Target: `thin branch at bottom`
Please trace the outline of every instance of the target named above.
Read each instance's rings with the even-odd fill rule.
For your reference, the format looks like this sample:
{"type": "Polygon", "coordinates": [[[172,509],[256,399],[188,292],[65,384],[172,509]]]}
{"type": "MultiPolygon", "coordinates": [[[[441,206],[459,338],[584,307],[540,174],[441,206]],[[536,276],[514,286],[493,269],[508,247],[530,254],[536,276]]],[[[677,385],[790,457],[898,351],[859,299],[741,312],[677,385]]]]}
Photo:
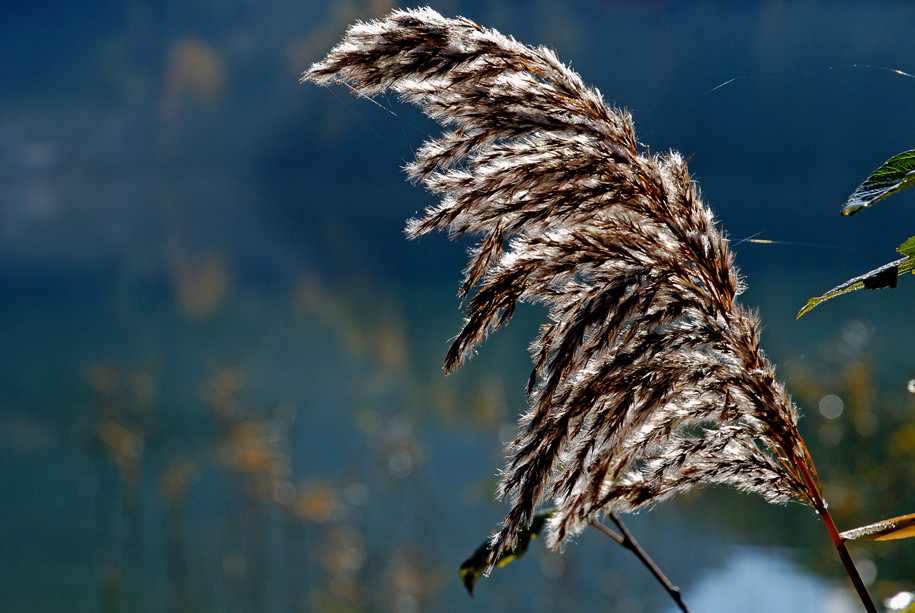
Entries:
{"type": "Polygon", "coordinates": [[[690,613],[682,598],[679,588],[673,585],[660,569],[641,547],[620,519],[616,513],[611,512],[609,516],[620,531],[621,535],[593,519],[590,523],[591,526],[610,537],[620,545],[634,553],[639,560],[643,563],[666,590],[681,610],[685,613],[690,613]]]}

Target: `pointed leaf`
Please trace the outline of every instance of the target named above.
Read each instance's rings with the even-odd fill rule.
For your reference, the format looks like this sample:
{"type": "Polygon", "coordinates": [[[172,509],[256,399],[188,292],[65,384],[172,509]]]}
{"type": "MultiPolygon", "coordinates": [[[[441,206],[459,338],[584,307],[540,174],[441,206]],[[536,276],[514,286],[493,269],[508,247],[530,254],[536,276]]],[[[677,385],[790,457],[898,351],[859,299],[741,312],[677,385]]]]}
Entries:
{"type": "MultiPolygon", "coordinates": [[[[496,562],[495,566],[502,567],[515,560],[524,556],[531,541],[539,536],[545,527],[547,521],[556,510],[552,509],[535,515],[527,528],[520,531],[517,545],[511,550],[503,553],[496,562]]],[[[475,583],[486,573],[492,548],[488,540],[475,550],[471,557],[466,560],[460,567],[460,578],[472,597],[475,583]]]]}
{"type": "Polygon", "coordinates": [[[861,289],[877,289],[887,287],[895,288],[897,284],[899,275],[915,271],[915,235],[900,245],[896,250],[901,254],[906,256],[871,271],[861,276],[851,279],[820,296],[809,299],[807,303],[800,311],[796,317],[799,318],[824,301],[849,292],[861,289]]]}
{"type": "Polygon", "coordinates": [[[915,236],[908,239],[896,249],[901,254],[910,257],[915,255],[915,236]]]}
{"type": "Polygon", "coordinates": [[[841,533],[840,536],[847,540],[888,540],[906,538],[915,536],[915,514],[907,515],[885,520],[841,533]]]}
{"type": "Polygon", "coordinates": [[[915,184],[915,150],[911,150],[895,156],[886,161],[881,167],[871,173],[867,178],[849,197],[842,210],[842,215],[851,215],[870,206],[876,202],[915,184]]]}

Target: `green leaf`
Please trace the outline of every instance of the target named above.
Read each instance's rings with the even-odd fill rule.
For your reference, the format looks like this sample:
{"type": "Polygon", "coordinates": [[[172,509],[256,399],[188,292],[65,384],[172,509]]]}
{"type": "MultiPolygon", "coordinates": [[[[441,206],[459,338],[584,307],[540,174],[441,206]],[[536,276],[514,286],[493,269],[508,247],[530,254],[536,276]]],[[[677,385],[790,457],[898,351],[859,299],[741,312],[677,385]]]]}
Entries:
{"type": "MultiPolygon", "coordinates": [[[[517,545],[511,550],[502,554],[495,563],[495,567],[502,567],[515,560],[524,556],[531,541],[539,536],[545,527],[547,520],[554,514],[555,508],[535,515],[527,528],[519,532],[517,545]]],[[[466,560],[460,567],[460,578],[472,597],[475,583],[485,574],[489,566],[489,560],[492,548],[488,540],[475,550],[471,557],[466,560]]]]}
{"type": "Polygon", "coordinates": [[[889,540],[907,538],[915,536],[915,514],[906,515],[881,521],[866,526],[843,532],[839,535],[846,540],[889,540]]]}
{"type": "Polygon", "coordinates": [[[797,319],[802,316],[824,301],[849,292],[861,289],[878,289],[887,287],[896,288],[899,275],[915,271],[915,236],[908,239],[897,248],[898,252],[906,257],[896,260],[858,277],[851,279],[820,296],[809,299],[805,306],[798,312],[797,319]]]}
{"type": "Polygon", "coordinates": [[[895,156],[886,161],[881,167],[871,173],[867,178],[849,197],[841,211],[842,215],[851,215],[874,204],[874,203],[915,184],[915,150],[911,150],[895,156]]]}
{"type": "Polygon", "coordinates": [[[915,256],[915,236],[908,239],[896,249],[901,254],[910,257],[915,256]]]}

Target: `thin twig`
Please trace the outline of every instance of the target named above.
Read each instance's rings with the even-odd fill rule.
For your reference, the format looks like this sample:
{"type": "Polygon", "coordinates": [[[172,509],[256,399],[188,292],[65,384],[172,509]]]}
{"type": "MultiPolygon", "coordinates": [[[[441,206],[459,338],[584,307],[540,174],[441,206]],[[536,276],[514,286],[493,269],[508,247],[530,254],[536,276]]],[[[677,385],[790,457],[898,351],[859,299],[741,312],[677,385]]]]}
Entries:
{"type": "Polygon", "coordinates": [[[618,534],[609,528],[593,519],[590,523],[590,525],[611,538],[615,541],[620,545],[623,545],[625,541],[624,537],[618,534]]]}
{"type": "Polygon", "coordinates": [[[599,522],[592,520],[590,525],[608,536],[625,548],[633,552],[636,556],[662,585],[681,610],[685,613],[690,613],[682,597],[679,588],[673,585],[660,569],[642,548],[629,531],[615,512],[610,512],[609,516],[619,529],[621,534],[617,533],[599,522]]]}

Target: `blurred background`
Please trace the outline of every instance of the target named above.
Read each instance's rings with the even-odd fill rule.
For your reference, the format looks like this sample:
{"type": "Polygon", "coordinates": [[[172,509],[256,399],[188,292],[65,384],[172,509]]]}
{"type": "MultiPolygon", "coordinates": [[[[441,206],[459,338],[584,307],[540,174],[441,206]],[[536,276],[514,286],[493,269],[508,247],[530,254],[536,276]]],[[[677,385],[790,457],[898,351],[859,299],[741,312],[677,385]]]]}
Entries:
{"type": "MultiPolygon", "coordinates": [[[[331,48],[351,21],[384,15],[398,4],[391,1],[126,0],[113,2],[0,3],[0,567],[0,608],[4,611],[396,611],[672,611],[672,602],[632,556],[596,531],[584,533],[560,556],[535,541],[528,556],[480,582],[471,600],[458,580],[458,568],[507,512],[493,497],[503,442],[512,439],[531,362],[526,350],[544,313],[524,308],[461,372],[445,377],[439,365],[462,320],[456,293],[466,246],[436,235],[411,243],[403,239],[404,220],[436,201],[406,183],[400,168],[436,127],[392,96],[361,100],[346,89],[299,85],[299,74],[331,48]]],[[[742,300],[762,311],[763,343],[804,414],[802,425],[840,530],[915,511],[915,396],[906,387],[915,376],[915,280],[901,279],[899,288],[843,296],[794,321],[806,299],[895,258],[894,248],[915,232],[915,193],[906,192],[850,219],[838,216],[846,196],[884,159],[915,146],[915,77],[915,57],[915,5],[903,2],[434,1],[428,3],[445,15],[461,14],[526,42],[548,45],[613,103],[631,110],[639,136],[654,152],[674,147],[692,158],[690,167],[731,239],[749,288],[742,300]],[[742,243],[749,236],[804,245],[742,243]]],[[[814,512],[798,505],[777,507],[730,489],[696,491],[626,521],[695,611],[858,611],[828,536],[814,512]]],[[[915,544],[906,540],[850,548],[876,598],[915,588],[915,544]]]]}

